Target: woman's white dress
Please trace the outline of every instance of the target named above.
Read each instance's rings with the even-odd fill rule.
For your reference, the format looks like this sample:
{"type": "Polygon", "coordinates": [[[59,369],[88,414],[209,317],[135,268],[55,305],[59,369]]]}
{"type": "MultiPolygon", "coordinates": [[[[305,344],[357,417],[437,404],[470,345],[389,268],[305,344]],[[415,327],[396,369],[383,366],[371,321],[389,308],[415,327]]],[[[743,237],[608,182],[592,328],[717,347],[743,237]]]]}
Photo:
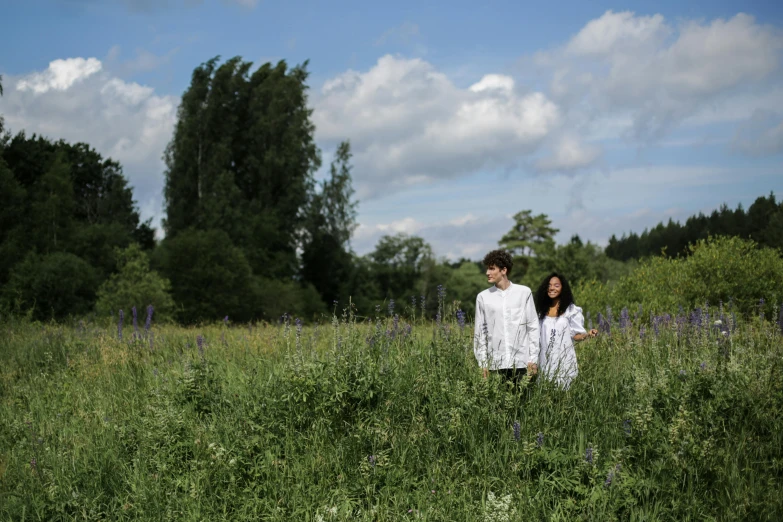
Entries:
{"type": "Polygon", "coordinates": [[[546,379],[556,381],[561,387],[568,389],[572,381],[578,374],[578,366],[573,339],[574,335],[586,333],[584,326],[584,317],[581,308],[571,303],[562,316],[554,317],[546,316],[540,320],[540,337],[539,370],[546,379]]]}

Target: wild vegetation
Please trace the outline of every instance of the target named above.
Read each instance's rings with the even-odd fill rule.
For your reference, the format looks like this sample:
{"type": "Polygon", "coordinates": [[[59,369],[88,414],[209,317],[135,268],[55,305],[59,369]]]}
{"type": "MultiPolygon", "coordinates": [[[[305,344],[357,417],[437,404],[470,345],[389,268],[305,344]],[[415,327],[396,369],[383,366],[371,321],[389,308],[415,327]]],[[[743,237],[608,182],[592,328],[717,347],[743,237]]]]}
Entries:
{"type": "Polygon", "coordinates": [[[336,309],[331,321],[309,327],[287,316],[278,324],[221,324],[191,328],[160,326],[143,314],[107,328],[88,321],[58,326],[7,318],[0,341],[0,518],[11,520],[683,520],[778,520],[783,513],[781,490],[783,448],[783,337],[777,309],[765,304],[762,314],[744,316],[727,304],[663,315],[624,310],[602,317],[600,337],[578,344],[580,375],[567,392],[535,379],[518,393],[495,377],[481,379],[472,351],[472,325],[442,297],[437,321],[422,320],[420,306],[379,310],[375,318],[361,323],[350,308],[336,309]]]}

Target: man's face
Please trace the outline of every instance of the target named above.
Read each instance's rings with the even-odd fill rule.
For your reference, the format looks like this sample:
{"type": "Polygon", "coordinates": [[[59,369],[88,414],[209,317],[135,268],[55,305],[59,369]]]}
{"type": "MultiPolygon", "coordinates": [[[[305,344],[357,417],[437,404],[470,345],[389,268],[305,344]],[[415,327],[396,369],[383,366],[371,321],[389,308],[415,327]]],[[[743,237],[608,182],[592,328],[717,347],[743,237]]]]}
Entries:
{"type": "Polygon", "coordinates": [[[493,284],[497,283],[503,279],[507,272],[507,268],[500,269],[493,265],[488,266],[486,271],[487,279],[488,283],[493,284]]]}

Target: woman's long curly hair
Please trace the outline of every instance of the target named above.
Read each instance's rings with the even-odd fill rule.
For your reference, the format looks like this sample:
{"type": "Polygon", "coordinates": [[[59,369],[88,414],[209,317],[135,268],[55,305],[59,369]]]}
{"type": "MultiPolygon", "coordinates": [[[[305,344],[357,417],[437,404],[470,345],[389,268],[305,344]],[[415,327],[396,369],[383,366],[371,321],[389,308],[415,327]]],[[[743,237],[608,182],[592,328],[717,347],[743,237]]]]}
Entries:
{"type": "Polygon", "coordinates": [[[552,303],[552,299],[548,295],[548,289],[550,281],[553,277],[557,277],[560,281],[562,286],[559,299],[557,316],[563,315],[570,305],[574,303],[573,295],[570,285],[567,280],[563,275],[556,272],[551,272],[540,284],[536,293],[535,303],[539,318],[542,319],[547,315],[552,303]]]}

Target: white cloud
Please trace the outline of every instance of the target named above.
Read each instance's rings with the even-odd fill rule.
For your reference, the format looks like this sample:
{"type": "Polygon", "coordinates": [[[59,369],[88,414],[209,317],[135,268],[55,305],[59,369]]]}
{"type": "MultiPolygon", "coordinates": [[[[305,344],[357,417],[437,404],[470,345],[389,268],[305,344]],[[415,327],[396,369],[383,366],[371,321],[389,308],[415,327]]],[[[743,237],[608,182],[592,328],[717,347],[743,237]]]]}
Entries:
{"type": "MultiPolygon", "coordinates": [[[[752,16],[741,13],[727,20],[717,19],[707,23],[691,21],[676,26],[666,22],[662,16],[637,16],[629,12],[615,13],[608,10],[603,16],[591,21],[561,49],[540,53],[534,57],[534,63],[551,73],[550,89],[554,100],[565,105],[570,117],[597,120],[605,118],[630,117],[632,123],[625,133],[637,139],[657,139],[688,118],[709,110],[716,104],[731,106],[735,97],[747,96],[749,90],[770,88],[769,83],[780,69],[783,38],[779,29],[759,24],[752,16]]],[[[752,92],[752,98],[757,98],[765,93],[752,92]]]]}
{"type": "Polygon", "coordinates": [[[537,169],[541,171],[572,171],[589,166],[595,162],[601,155],[601,151],[599,147],[583,143],[575,136],[571,135],[563,135],[557,143],[552,154],[541,159],[536,164],[537,169]]]}
{"type": "Polygon", "coordinates": [[[42,94],[52,90],[65,91],[75,84],[82,81],[100,71],[102,67],[101,62],[95,58],[72,58],[52,61],[46,71],[32,74],[18,81],[16,88],[20,91],[31,91],[37,94],[42,94]]]}
{"type": "Polygon", "coordinates": [[[405,187],[460,177],[485,168],[502,168],[535,151],[561,120],[558,107],[540,92],[519,92],[512,77],[489,74],[466,90],[458,88],[445,75],[423,60],[400,58],[386,55],[366,72],[349,71],[325,83],[320,95],[315,101],[314,118],[317,138],[328,143],[350,138],[354,150],[359,198],[365,199],[405,187]]]}
{"type": "Polygon", "coordinates": [[[157,95],[153,88],[117,78],[107,72],[100,61],[94,58],[70,58],[51,62],[46,70],[7,80],[7,85],[13,85],[0,100],[0,111],[4,116],[7,128],[13,132],[24,131],[28,135],[35,133],[57,140],[61,138],[71,142],[86,142],[104,156],[119,161],[131,185],[144,219],[155,216],[154,224],[158,222],[162,213],[160,208],[163,171],[162,153],[171,136],[176,119],[176,112],[179,101],[178,97],[157,95]]]}

